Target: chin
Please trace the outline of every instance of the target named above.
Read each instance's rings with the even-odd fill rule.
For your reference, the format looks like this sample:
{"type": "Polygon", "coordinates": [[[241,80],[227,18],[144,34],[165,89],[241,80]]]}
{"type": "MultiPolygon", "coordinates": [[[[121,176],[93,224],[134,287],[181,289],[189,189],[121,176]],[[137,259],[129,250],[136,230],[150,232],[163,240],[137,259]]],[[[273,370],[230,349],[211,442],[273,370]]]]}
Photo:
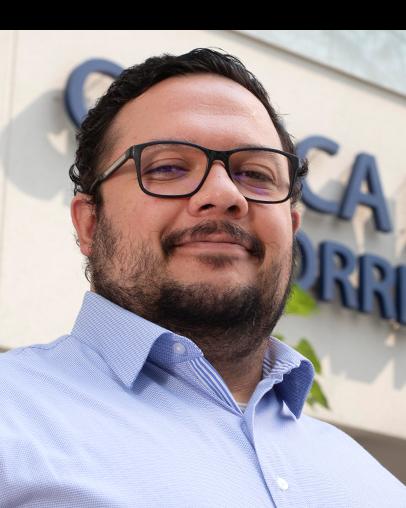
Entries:
{"type": "Polygon", "coordinates": [[[178,275],[173,274],[175,280],[181,283],[194,284],[209,284],[221,287],[240,286],[249,284],[251,281],[248,276],[244,276],[238,272],[230,272],[230,270],[224,269],[211,269],[203,268],[198,271],[196,270],[184,271],[182,274],[178,275]]]}

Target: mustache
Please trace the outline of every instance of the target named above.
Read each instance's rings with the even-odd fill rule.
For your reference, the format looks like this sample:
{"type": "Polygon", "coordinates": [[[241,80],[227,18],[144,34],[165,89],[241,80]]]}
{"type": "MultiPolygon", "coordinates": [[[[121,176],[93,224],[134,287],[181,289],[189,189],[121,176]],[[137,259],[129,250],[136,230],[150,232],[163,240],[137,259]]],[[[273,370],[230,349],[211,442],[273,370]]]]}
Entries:
{"type": "Polygon", "coordinates": [[[164,253],[167,258],[171,255],[176,245],[183,241],[187,238],[192,239],[199,235],[207,235],[217,233],[224,233],[228,235],[235,241],[244,245],[248,245],[250,254],[262,261],[265,256],[265,247],[262,241],[254,235],[246,232],[244,229],[237,225],[227,221],[218,221],[210,220],[198,224],[190,228],[180,230],[176,230],[161,238],[161,245],[164,253]]]}

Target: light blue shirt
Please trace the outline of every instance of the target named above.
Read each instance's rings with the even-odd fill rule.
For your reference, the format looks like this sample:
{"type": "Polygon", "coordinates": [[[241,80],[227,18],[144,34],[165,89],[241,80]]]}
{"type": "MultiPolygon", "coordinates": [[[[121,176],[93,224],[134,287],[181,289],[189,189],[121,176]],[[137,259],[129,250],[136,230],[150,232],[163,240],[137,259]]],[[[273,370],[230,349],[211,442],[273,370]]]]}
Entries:
{"type": "Polygon", "coordinates": [[[263,366],[263,376],[243,413],[221,377],[192,340],[175,334],[139,317],[92,292],[87,292],[72,333],[47,344],[37,344],[0,354],[0,508],[51,508],[184,508],[260,508],[265,507],[292,508],[406,508],[406,488],[351,438],[333,426],[301,413],[315,373],[310,362],[290,347],[271,337],[263,366]]]}

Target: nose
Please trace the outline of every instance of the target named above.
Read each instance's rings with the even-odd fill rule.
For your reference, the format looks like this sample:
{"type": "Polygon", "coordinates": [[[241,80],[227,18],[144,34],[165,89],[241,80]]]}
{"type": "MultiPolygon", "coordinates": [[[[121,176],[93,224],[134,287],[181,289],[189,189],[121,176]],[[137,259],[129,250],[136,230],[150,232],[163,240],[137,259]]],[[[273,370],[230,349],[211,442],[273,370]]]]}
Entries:
{"type": "Polygon", "coordinates": [[[226,215],[235,219],[244,217],[248,212],[248,203],[229,176],[223,163],[219,161],[214,161],[207,177],[202,187],[196,194],[189,198],[189,211],[192,215],[197,216],[226,215]]]}

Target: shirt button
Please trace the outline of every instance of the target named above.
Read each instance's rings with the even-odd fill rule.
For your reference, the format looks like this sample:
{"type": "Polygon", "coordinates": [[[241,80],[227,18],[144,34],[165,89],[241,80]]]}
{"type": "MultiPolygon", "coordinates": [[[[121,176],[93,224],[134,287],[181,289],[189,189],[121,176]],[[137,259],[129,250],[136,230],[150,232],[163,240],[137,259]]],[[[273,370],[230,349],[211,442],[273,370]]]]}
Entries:
{"type": "Polygon", "coordinates": [[[280,477],[277,478],[277,483],[279,488],[284,491],[288,489],[288,482],[284,479],[280,477]]]}
{"type": "Polygon", "coordinates": [[[185,347],[182,343],[175,343],[173,346],[174,353],[181,354],[185,353],[186,348],[185,347]]]}

